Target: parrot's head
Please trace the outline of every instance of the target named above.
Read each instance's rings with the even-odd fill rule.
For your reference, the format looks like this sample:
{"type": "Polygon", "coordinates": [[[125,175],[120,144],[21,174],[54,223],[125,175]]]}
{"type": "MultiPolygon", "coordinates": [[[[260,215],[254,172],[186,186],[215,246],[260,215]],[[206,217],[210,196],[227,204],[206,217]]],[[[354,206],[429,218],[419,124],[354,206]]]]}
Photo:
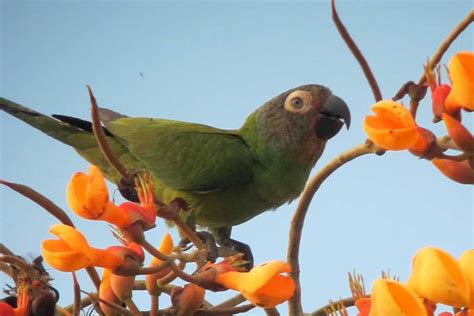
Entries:
{"type": "Polygon", "coordinates": [[[351,118],[349,109],[343,100],[336,96],[326,87],[314,84],[309,84],[292,89],[283,93],[267,102],[251,115],[255,121],[258,130],[265,139],[270,142],[272,147],[278,150],[304,153],[307,159],[310,154],[315,161],[319,157],[326,142],[338,133],[344,124],[349,128],[351,118]]]}

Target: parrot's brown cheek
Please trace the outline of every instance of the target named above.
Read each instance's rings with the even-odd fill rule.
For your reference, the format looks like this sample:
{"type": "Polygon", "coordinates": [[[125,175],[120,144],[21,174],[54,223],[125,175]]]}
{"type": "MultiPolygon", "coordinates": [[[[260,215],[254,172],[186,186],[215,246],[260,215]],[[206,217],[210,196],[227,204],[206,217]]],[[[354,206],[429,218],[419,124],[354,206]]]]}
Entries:
{"type": "Polygon", "coordinates": [[[315,122],[314,124],[316,137],[322,140],[328,140],[333,137],[339,132],[342,127],[344,123],[339,119],[323,113],[318,113],[316,116],[315,122]]]}

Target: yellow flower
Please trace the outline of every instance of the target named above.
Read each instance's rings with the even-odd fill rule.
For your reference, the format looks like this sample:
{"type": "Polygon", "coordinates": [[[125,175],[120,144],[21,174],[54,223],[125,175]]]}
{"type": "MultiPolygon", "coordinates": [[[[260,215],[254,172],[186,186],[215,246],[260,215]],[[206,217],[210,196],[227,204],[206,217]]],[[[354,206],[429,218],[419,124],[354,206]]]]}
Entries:
{"type": "Polygon", "coordinates": [[[106,221],[119,227],[124,227],[129,226],[131,222],[125,211],[113,204],[109,199],[109,194],[106,185],[105,180],[100,171],[96,166],[92,165],[89,168],[89,175],[81,172],[75,173],[70,180],[67,187],[67,200],[69,208],[78,216],[88,219],[106,221]]]}
{"type": "Polygon", "coordinates": [[[449,75],[451,82],[451,90],[446,99],[446,108],[451,111],[461,108],[472,111],[474,110],[474,53],[465,51],[466,52],[460,52],[454,55],[450,60],[448,64],[449,75]]]}
{"type": "Polygon", "coordinates": [[[447,253],[440,249],[432,247],[425,247],[418,251],[413,260],[412,265],[412,273],[406,285],[409,287],[421,297],[437,303],[448,305],[455,307],[463,307],[468,305],[470,297],[469,281],[463,272],[460,265],[457,260],[447,253]]]}
{"type": "Polygon", "coordinates": [[[466,250],[461,256],[458,261],[462,270],[467,278],[469,282],[470,286],[470,292],[471,292],[469,308],[474,309],[474,249],[469,249],[471,250],[466,250]]]}
{"type": "MultiPolygon", "coordinates": [[[[160,295],[158,287],[156,283],[158,279],[165,276],[170,271],[169,267],[158,272],[153,274],[149,274],[145,276],[145,281],[147,290],[150,295],[160,295]]],[[[168,233],[166,233],[162,240],[160,245],[158,249],[161,253],[168,255],[172,253],[173,247],[173,241],[171,235],[168,233]]],[[[150,263],[150,267],[154,266],[158,266],[162,261],[154,257],[153,257],[150,263]]]]}
{"type": "Polygon", "coordinates": [[[50,227],[49,232],[59,237],[59,240],[55,239],[44,240],[41,245],[42,256],[51,267],[64,272],[72,272],[90,266],[97,266],[109,269],[113,269],[123,263],[123,258],[119,257],[109,250],[104,250],[90,247],[87,241],[81,233],[74,228],[67,225],[57,224],[50,227]]]}
{"type": "Polygon", "coordinates": [[[372,106],[371,110],[375,113],[375,116],[366,116],[363,123],[363,128],[370,140],[371,140],[377,145],[388,150],[402,150],[411,148],[417,143],[419,136],[418,130],[414,120],[409,111],[402,105],[393,101],[388,100],[384,100],[378,102],[372,106]]]}
{"type": "Polygon", "coordinates": [[[387,279],[378,279],[372,284],[371,301],[371,307],[369,316],[426,316],[427,314],[421,299],[410,289],[399,282],[387,279]]]}
{"type": "Polygon", "coordinates": [[[291,271],[290,267],[287,263],[279,261],[271,261],[257,266],[248,272],[237,272],[233,271],[222,273],[217,275],[215,281],[216,283],[225,287],[239,291],[245,298],[255,305],[266,308],[271,308],[289,299],[293,296],[295,289],[294,281],[286,275],[282,275],[282,273],[287,273],[291,271]]]}

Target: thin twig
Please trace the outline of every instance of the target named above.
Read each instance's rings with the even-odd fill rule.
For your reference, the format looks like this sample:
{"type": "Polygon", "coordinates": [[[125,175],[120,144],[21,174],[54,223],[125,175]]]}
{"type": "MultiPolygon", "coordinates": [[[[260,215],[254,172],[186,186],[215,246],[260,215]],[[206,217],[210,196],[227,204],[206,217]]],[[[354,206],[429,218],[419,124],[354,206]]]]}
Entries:
{"type": "Polygon", "coordinates": [[[340,302],[344,307],[351,307],[355,306],[355,302],[353,298],[352,297],[348,297],[348,298],[341,299],[336,302],[330,303],[318,309],[311,313],[310,312],[310,316],[325,316],[328,314],[325,312],[336,305],[334,303],[340,302]]]}
{"type": "Polygon", "coordinates": [[[170,258],[166,255],[162,253],[151,245],[148,241],[144,240],[141,245],[146,251],[156,258],[162,261],[167,263],[170,268],[177,276],[183,280],[200,286],[209,289],[209,284],[206,282],[202,282],[202,280],[186,273],[170,258]]]}
{"type": "MultiPolygon", "coordinates": [[[[161,291],[162,289],[162,288],[166,286],[170,283],[174,281],[177,277],[177,275],[172,271],[170,271],[170,272],[161,278],[157,280],[157,284],[160,289],[161,291]]],[[[180,261],[179,266],[180,269],[183,270],[185,269],[186,263],[185,261],[180,261]]]]}
{"type": "Polygon", "coordinates": [[[19,269],[27,275],[27,277],[31,279],[32,281],[37,279],[38,278],[36,273],[35,270],[22,259],[18,257],[14,256],[6,255],[1,255],[0,258],[0,262],[4,262],[12,265],[19,269]]]}
{"type": "Polygon", "coordinates": [[[455,144],[454,144],[450,137],[446,135],[437,139],[437,144],[441,149],[446,150],[453,149],[451,150],[463,151],[455,144]]]}
{"type": "Polygon", "coordinates": [[[15,256],[15,254],[7,247],[2,243],[0,243],[0,254],[9,255],[11,256],[15,256]]]}
{"type": "Polygon", "coordinates": [[[79,316],[80,312],[81,297],[80,293],[80,288],[75,272],[72,272],[73,282],[73,291],[74,295],[73,304],[73,316],[79,316]]]}
{"type": "MultiPolygon", "coordinates": [[[[89,293],[83,290],[81,290],[81,292],[89,296],[92,303],[92,301],[97,302],[99,302],[104,304],[118,312],[122,315],[130,316],[134,316],[130,311],[117,304],[104,300],[98,297],[97,293],[89,293]]],[[[68,310],[67,308],[64,309],[68,310]]]]}
{"type": "Polygon", "coordinates": [[[119,175],[129,183],[133,183],[127,170],[113,152],[108,143],[102,126],[100,120],[97,103],[90,86],[87,86],[88,92],[90,97],[91,109],[91,115],[93,127],[93,132],[97,142],[101,150],[105,157],[112,167],[116,170],[119,175]]]}
{"type": "Polygon", "coordinates": [[[463,161],[467,159],[468,159],[469,155],[465,153],[464,153],[457,155],[450,155],[442,153],[440,155],[435,158],[443,159],[447,159],[459,162],[463,161]]]}
{"type": "Polygon", "coordinates": [[[359,64],[368,82],[373,94],[376,101],[382,100],[382,95],[376,79],[373,73],[364,56],[350,35],[340,19],[335,7],[335,0],[331,0],[332,17],[335,24],[341,36],[348,47],[359,64]]]}
{"type": "Polygon", "coordinates": [[[74,227],[73,223],[66,213],[59,207],[49,199],[33,189],[25,185],[0,180],[0,184],[2,184],[19,193],[42,207],[61,222],[66,225],[74,227]]]}
{"type": "Polygon", "coordinates": [[[236,306],[246,301],[246,299],[240,294],[238,294],[221,303],[216,305],[212,308],[210,309],[222,309],[236,306]]]}
{"type": "MultiPolygon", "coordinates": [[[[474,10],[471,10],[464,19],[460,21],[441,43],[439,47],[435,52],[431,58],[428,66],[432,71],[440,61],[447,50],[454,41],[470,24],[474,22],[474,10]]],[[[418,80],[418,84],[423,84],[426,80],[426,74],[424,71],[418,80]]]]}
{"type": "MultiPolygon", "coordinates": [[[[64,211],[49,199],[33,189],[27,186],[21,184],[13,183],[2,180],[0,180],[0,184],[6,185],[13,190],[21,194],[36,203],[42,207],[48,212],[64,224],[69,226],[74,227],[74,225],[72,221],[64,211]]],[[[94,267],[87,267],[86,270],[90,278],[97,290],[99,289],[100,283],[100,279],[98,274],[94,267]]]]}
{"type": "MultiPolygon", "coordinates": [[[[79,306],[82,309],[88,306],[89,306],[95,302],[92,297],[96,297],[97,295],[97,293],[89,293],[88,295],[82,298],[81,298],[79,306]]],[[[74,306],[74,304],[70,304],[70,305],[64,307],[63,309],[69,312],[70,312],[73,310],[74,306]]]]}
{"type": "MultiPolygon", "coordinates": [[[[441,60],[443,56],[448,49],[455,40],[474,20],[474,10],[471,10],[464,19],[459,22],[441,43],[440,45],[431,58],[428,62],[427,69],[432,70],[436,67],[441,60]]],[[[417,110],[419,102],[415,102],[410,104],[410,111],[413,117],[416,117],[417,110]]],[[[417,83],[418,85],[422,85],[427,81],[426,74],[424,70],[417,83]]]]}
{"type": "Polygon", "coordinates": [[[301,303],[301,291],[299,275],[300,274],[299,261],[299,251],[304,220],[310,204],[314,195],[324,181],[335,171],[340,167],[350,161],[358,157],[368,154],[373,153],[375,149],[370,145],[365,143],[356,146],[342,153],[321,169],[315,176],[310,179],[301,195],[297,208],[294,213],[291,223],[289,236],[289,240],[287,258],[292,270],[290,274],[295,282],[295,294],[289,301],[289,311],[290,315],[294,316],[303,314],[301,303]]]}
{"type": "Polygon", "coordinates": [[[274,307],[272,308],[265,308],[264,310],[266,315],[269,316],[279,316],[280,314],[276,308],[274,307]]]}
{"type": "Polygon", "coordinates": [[[232,315],[242,313],[244,313],[254,308],[255,308],[255,306],[251,304],[247,304],[239,306],[224,308],[217,308],[219,309],[214,308],[210,309],[197,311],[195,314],[197,316],[218,315],[232,315]]]}
{"type": "Polygon", "coordinates": [[[177,217],[174,221],[175,224],[181,231],[196,247],[197,248],[201,250],[203,249],[207,249],[205,244],[204,243],[195,233],[181,218],[177,217]]]}
{"type": "Polygon", "coordinates": [[[127,298],[129,299],[124,300],[124,302],[133,315],[137,316],[141,316],[140,310],[138,308],[134,302],[131,298],[127,298]]]}

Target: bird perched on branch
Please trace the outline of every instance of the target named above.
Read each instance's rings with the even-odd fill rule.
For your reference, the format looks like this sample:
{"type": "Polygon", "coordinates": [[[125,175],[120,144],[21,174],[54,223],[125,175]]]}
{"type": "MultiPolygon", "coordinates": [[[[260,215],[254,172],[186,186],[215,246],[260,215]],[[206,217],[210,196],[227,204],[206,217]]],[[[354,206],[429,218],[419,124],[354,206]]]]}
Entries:
{"type": "MultiPolygon", "coordinates": [[[[323,152],[326,142],[338,133],[344,123],[350,127],[350,113],[346,104],[325,86],[310,84],[291,89],[266,102],[248,117],[239,130],[225,130],[199,124],[152,118],[132,118],[104,109],[100,109],[101,120],[105,128],[107,141],[118,158],[128,170],[137,171],[146,170],[152,175],[155,194],[167,203],[179,197],[190,205],[192,222],[208,228],[217,233],[217,239],[230,239],[230,227],[243,223],[265,211],[273,209],[296,198],[302,191],[312,169],[323,152]]],[[[93,135],[91,122],[63,115],[47,116],[2,98],[0,104],[1,109],[73,148],[90,163],[97,165],[110,181],[119,185],[121,177],[108,163],[101,152],[93,135]]]]}

